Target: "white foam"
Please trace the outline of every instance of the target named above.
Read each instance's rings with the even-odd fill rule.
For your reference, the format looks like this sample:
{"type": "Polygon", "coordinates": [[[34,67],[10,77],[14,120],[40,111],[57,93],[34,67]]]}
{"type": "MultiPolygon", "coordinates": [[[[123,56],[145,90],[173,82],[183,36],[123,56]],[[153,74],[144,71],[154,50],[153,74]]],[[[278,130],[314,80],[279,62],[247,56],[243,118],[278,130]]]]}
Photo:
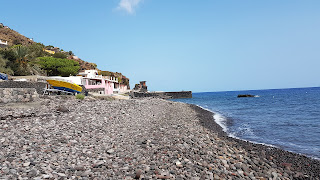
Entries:
{"type": "Polygon", "coordinates": [[[227,129],[226,122],[226,118],[220,114],[215,112],[215,114],[213,116],[216,123],[222,127],[223,131],[227,133],[228,127],[227,129]]]}
{"type": "Polygon", "coordinates": [[[222,115],[209,109],[203,107],[198,105],[195,105],[203,109],[213,113],[214,114],[213,117],[215,122],[221,127],[223,131],[227,133],[228,129],[226,125],[226,118],[222,115]]]}
{"type": "MultiPolygon", "coordinates": [[[[258,142],[250,140],[242,139],[236,136],[235,134],[228,132],[228,129],[226,125],[226,120],[228,120],[224,116],[217,112],[215,112],[211,110],[198,105],[195,105],[203,109],[213,113],[214,121],[221,127],[224,132],[226,132],[229,137],[233,138],[250,142],[256,144],[258,144],[274,148],[276,148],[283,149],[278,146],[270,144],[258,142]]],[[[320,158],[313,156],[308,155],[296,152],[289,150],[284,150],[286,151],[306,156],[312,159],[320,160],[320,158]]],[[[273,97],[274,99],[274,96],[273,97]]]]}
{"type": "Polygon", "coordinates": [[[259,144],[275,148],[279,148],[277,146],[270,144],[262,143],[249,140],[243,139],[240,138],[235,135],[235,134],[228,132],[228,129],[226,125],[226,120],[228,120],[224,116],[217,112],[215,112],[211,110],[198,105],[195,105],[201,108],[210,112],[214,113],[213,118],[214,116],[214,121],[221,127],[223,131],[227,133],[228,136],[236,139],[247,141],[255,144],[259,144]]]}

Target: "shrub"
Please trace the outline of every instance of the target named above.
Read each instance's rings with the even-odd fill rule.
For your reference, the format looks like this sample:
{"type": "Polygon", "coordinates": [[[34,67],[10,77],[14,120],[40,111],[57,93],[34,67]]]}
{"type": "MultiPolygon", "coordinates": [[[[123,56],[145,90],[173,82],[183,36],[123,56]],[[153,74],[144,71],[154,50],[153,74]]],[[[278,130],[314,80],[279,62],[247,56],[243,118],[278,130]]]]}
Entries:
{"type": "Polygon", "coordinates": [[[55,58],[59,58],[63,59],[67,58],[67,55],[66,55],[62,53],[56,52],[58,53],[53,54],[52,56],[55,58]]]}
{"type": "Polygon", "coordinates": [[[114,73],[109,71],[99,71],[98,74],[104,76],[114,76],[114,73]]]}
{"type": "Polygon", "coordinates": [[[71,51],[69,51],[68,54],[72,56],[75,54],[71,51]]]}
{"type": "Polygon", "coordinates": [[[0,73],[3,73],[11,75],[13,74],[13,71],[9,68],[11,67],[7,67],[7,62],[9,61],[1,56],[3,55],[0,55],[0,73]]]}
{"type": "Polygon", "coordinates": [[[18,39],[14,39],[13,42],[14,45],[22,45],[22,44],[21,40],[18,39]]]}
{"type": "Polygon", "coordinates": [[[28,55],[27,55],[30,60],[33,60],[38,57],[42,57],[47,55],[48,53],[42,50],[46,47],[43,44],[39,43],[34,43],[32,44],[27,46],[28,51],[28,55]]]}
{"type": "Polygon", "coordinates": [[[82,94],[78,94],[74,97],[77,99],[83,100],[85,96],[82,94]]]}
{"type": "Polygon", "coordinates": [[[51,45],[47,45],[49,46],[45,46],[45,49],[50,50],[55,47],[51,45]]]}

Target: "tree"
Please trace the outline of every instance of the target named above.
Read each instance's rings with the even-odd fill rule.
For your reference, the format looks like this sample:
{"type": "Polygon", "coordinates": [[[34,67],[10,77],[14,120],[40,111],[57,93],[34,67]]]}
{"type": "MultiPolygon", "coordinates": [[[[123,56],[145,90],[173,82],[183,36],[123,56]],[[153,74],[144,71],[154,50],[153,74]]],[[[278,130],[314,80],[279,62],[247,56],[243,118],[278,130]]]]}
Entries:
{"type": "Polygon", "coordinates": [[[0,55],[4,56],[2,57],[10,61],[15,61],[16,59],[15,53],[14,52],[12,48],[0,48],[0,55]]]}
{"type": "Polygon", "coordinates": [[[29,75],[28,69],[29,70],[28,64],[27,53],[28,52],[26,47],[21,45],[17,45],[13,47],[13,51],[15,55],[16,59],[15,63],[13,68],[15,72],[15,75],[21,75],[26,76],[24,75],[29,75]]]}
{"type": "Polygon", "coordinates": [[[58,75],[63,76],[76,75],[78,72],[80,68],[80,66],[78,62],[72,60],[66,59],[57,58],[51,57],[40,57],[38,63],[41,67],[42,69],[46,70],[46,71],[49,76],[56,76],[58,75]]]}
{"type": "Polygon", "coordinates": [[[28,52],[28,59],[32,61],[33,60],[38,57],[42,57],[48,55],[48,53],[43,50],[46,47],[42,44],[40,43],[34,43],[32,44],[27,46],[28,52]]]}
{"type": "Polygon", "coordinates": [[[7,64],[8,60],[2,57],[4,56],[0,55],[0,73],[4,73],[6,74],[13,75],[13,71],[9,68],[11,67],[7,67],[7,64]]]}
{"type": "Polygon", "coordinates": [[[29,52],[27,47],[25,46],[19,45],[15,45],[17,46],[13,46],[13,51],[15,55],[16,59],[16,60],[11,66],[14,71],[14,74],[23,76],[30,75],[42,74],[41,70],[36,64],[32,64],[29,59],[28,56],[29,56],[28,52],[29,52]]]}

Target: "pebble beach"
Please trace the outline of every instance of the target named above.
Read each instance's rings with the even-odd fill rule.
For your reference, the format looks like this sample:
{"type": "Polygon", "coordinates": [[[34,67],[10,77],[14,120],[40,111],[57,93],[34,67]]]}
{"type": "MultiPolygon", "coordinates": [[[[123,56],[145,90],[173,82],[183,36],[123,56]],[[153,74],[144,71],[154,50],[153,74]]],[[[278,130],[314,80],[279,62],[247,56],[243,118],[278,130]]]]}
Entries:
{"type": "Polygon", "coordinates": [[[213,113],[193,105],[152,98],[124,100],[98,100],[89,97],[81,100],[61,96],[41,98],[36,104],[8,105],[1,106],[0,111],[0,179],[195,179],[320,179],[320,161],[273,147],[253,143],[229,137],[223,132],[221,127],[213,121],[213,113]]]}

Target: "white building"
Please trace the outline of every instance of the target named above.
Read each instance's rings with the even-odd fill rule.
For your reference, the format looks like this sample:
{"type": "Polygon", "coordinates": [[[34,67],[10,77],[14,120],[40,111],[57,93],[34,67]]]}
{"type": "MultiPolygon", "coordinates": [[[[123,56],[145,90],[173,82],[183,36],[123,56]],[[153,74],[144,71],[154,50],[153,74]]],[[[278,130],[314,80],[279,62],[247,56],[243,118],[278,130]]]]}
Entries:
{"type": "Polygon", "coordinates": [[[8,46],[8,42],[6,41],[4,41],[0,40],[0,46],[1,48],[6,47],[8,46]]]}

